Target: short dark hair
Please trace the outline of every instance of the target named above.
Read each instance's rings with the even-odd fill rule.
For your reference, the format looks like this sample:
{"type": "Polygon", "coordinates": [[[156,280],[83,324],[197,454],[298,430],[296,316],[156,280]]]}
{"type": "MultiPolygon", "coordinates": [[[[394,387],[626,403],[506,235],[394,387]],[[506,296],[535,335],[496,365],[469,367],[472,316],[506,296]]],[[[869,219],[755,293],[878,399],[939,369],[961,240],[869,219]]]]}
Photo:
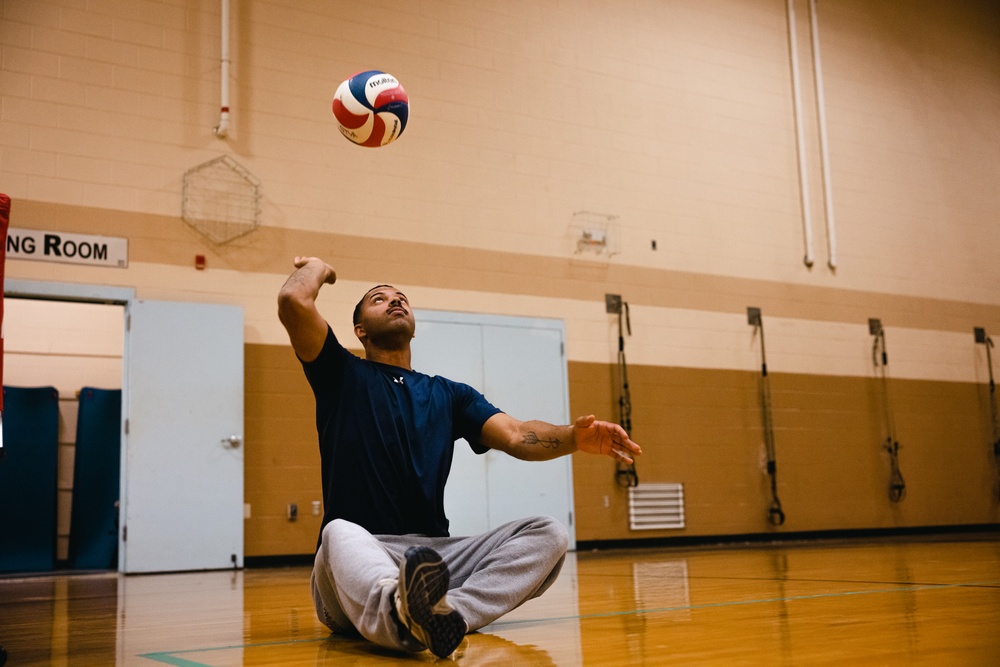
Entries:
{"type": "Polygon", "coordinates": [[[391,287],[391,285],[381,284],[373,287],[366,291],[365,293],[356,305],[353,314],[353,324],[356,325],[360,322],[362,309],[365,298],[374,290],[384,287],[391,287]]]}

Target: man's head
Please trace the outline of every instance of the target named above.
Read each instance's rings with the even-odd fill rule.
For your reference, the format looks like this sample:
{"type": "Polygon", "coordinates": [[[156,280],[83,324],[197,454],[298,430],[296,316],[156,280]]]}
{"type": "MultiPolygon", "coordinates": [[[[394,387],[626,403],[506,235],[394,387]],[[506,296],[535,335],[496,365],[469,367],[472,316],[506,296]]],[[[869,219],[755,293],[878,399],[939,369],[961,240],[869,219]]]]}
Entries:
{"type": "Polygon", "coordinates": [[[355,325],[360,324],[362,308],[366,298],[374,291],[384,288],[392,289],[391,285],[381,284],[383,285],[378,285],[368,290],[357,303],[353,312],[353,324],[355,325]]]}
{"type": "Polygon", "coordinates": [[[391,285],[379,285],[368,290],[355,307],[353,318],[355,333],[367,350],[370,345],[386,350],[395,350],[407,347],[414,334],[415,322],[407,297],[400,291],[391,285]]]}

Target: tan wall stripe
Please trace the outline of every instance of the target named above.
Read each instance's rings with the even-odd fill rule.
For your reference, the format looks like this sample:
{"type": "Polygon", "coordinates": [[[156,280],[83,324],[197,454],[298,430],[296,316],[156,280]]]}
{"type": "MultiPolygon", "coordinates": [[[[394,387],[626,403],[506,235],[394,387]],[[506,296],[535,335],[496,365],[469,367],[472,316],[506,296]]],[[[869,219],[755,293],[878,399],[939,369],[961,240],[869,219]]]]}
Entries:
{"type": "MultiPolygon", "coordinates": [[[[742,312],[750,305],[761,307],[766,316],[862,324],[871,316],[880,317],[885,326],[968,333],[976,325],[1000,331],[1000,305],[984,304],[685,272],[480,250],[357,236],[264,227],[229,244],[215,247],[175,217],[36,202],[16,201],[13,226],[128,237],[130,261],[192,266],[195,254],[205,254],[210,267],[241,271],[286,274],[294,254],[310,254],[323,257],[337,269],[339,278],[485,292],[602,301],[606,292],[620,293],[632,304],[729,313],[742,312]]],[[[18,260],[11,260],[8,275],[16,278],[18,260]]]]}

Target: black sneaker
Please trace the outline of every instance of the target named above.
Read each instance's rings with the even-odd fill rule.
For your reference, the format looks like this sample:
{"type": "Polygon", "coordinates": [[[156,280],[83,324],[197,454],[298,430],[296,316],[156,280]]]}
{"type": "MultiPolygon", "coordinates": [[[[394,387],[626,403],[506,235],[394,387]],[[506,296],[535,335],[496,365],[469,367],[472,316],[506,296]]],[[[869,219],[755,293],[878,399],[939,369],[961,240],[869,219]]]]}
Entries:
{"type": "Polygon", "coordinates": [[[396,597],[396,608],[400,622],[416,639],[440,658],[446,658],[458,647],[468,630],[468,626],[461,614],[447,604],[446,598],[449,582],[448,568],[438,553],[429,547],[414,546],[407,549],[401,566],[396,597]]]}

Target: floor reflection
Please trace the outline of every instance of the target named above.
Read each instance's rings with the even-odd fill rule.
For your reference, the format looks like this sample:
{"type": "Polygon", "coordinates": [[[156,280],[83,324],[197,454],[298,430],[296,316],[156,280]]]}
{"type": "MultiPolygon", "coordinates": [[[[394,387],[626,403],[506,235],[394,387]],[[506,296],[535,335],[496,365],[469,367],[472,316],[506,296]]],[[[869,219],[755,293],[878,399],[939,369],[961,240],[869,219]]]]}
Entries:
{"type": "Polygon", "coordinates": [[[519,644],[494,634],[478,632],[468,635],[452,656],[442,661],[428,652],[413,654],[402,654],[375,646],[362,639],[347,639],[339,637],[332,637],[317,646],[315,663],[316,667],[342,666],[347,667],[382,667],[393,664],[419,665],[425,663],[432,663],[440,665],[454,664],[468,667],[556,667],[556,663],[547,651],[530,644],[519,644]]]}
{"type": "Polygon", "coordinates": [[[312,610],[308,567],[132,576],[113,573],[0,578],[0,643],[9,651],[8,665],[151,665],[198,667],[364,665],[410,665],[426,663],[511,667],[646,664],[913,664],[1000,664],[1000,540],[993,534],[978,539],[850,541],[754,546],[720,549],[641,549],[571,554],[555,587],[471,636],[448,661],[438,661],[428,652],[412,655],[384,651],[366,641],[331,637],[312,610]]]}

